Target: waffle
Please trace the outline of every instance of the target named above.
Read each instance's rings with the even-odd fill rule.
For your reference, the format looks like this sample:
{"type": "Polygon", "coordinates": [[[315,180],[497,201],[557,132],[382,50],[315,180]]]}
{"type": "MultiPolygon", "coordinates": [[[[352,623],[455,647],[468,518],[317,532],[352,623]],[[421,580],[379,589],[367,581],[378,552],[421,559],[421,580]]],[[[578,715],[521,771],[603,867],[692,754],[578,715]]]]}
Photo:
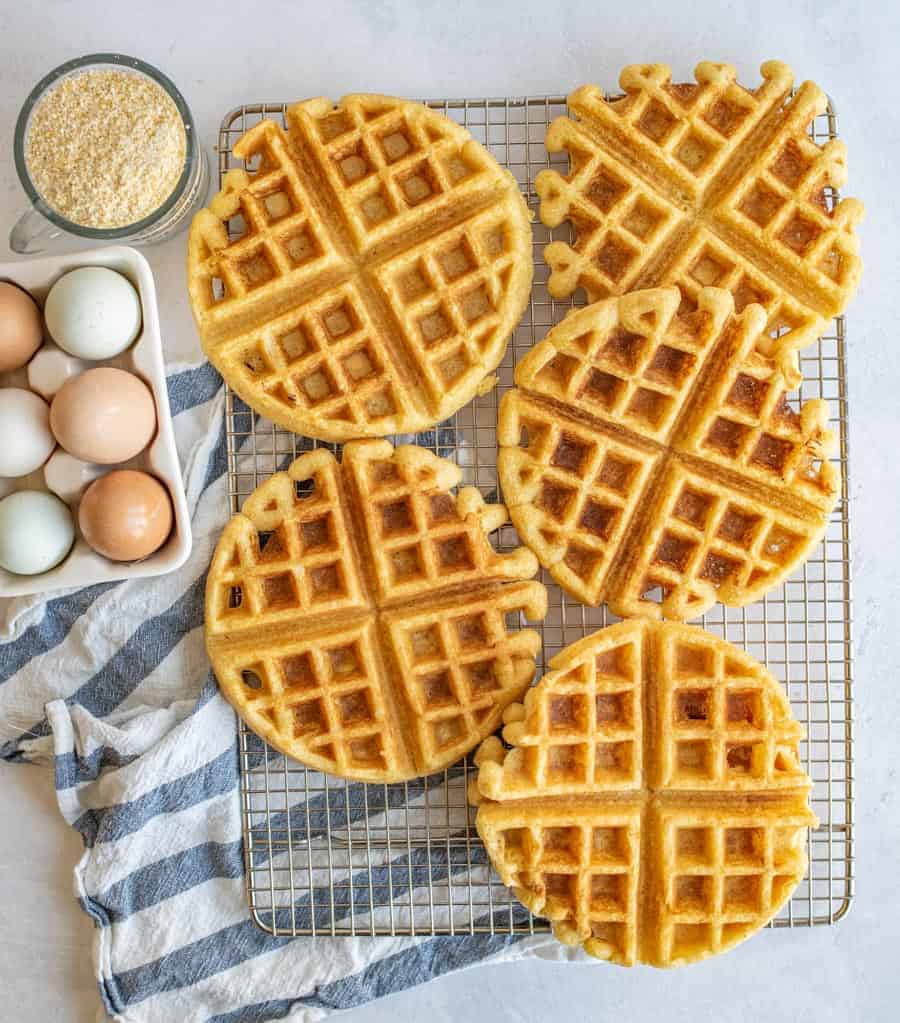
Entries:
{"type": "Polygon", "coordinates": [[[484,741],[475,758],[479,769],[469,794],[478,807],[476,826],[497,872],[528,909],[551,920],[557,938],[619,965],[678,966],[726,951],[762,927],[787,900],[806,872],[805,833],[818,822],[807,806],[810,781],[797,758],[801,730],[777,681],[747,654],[696,627],[635,619],[604,629],[566,648],[551,661],[547,676],[504,713],[506,750],[495,735],[484,741]]]}
{"type": "Polygon", "coordinates": [[[500,403],[498,471],[504,495],[518,533],[560,585],[584,604],[607,603],[617,616],[698,617],[718,600],[733,607],[754,602],[798,567],[822,537],[839,494],[839,473],[827,457],[834,445],[824,400],[808,400],[797,411],[788,400],[800,379],[793,339],[773,340],[766,332],[766,312],[754,303],[736,314],[730,292],[708,287],[696,293],[695,308],[685,311],[677,286],[635,292],[573,311],[515,367],[515,384],[500,403]]]}
{"type": "Polygon", "coordinates": [[[370,782],[394,782],[436,771],[459,759],[498,726],[504,707],[522,695],[533,676],[540,637],[534,630],[521,629],[521,613],[535,621],[546,614],[546,589],[530,578],[538,570],[533,554],[521,548],[500,556],[485,537],[507,520],[503,506],[486,504],[474,487],[448,493],[462,478],[457,466],[415,446],[393,448],[387,441],[371,440],[346,444],[340,464],[325,448],[308,452],[255,489],[225,529],[213,556],[206,589],[206,642],[222,691],[250,727],[277,749],[315,769],[370,782]]]}
{"type": "Polygon", "coordinates": [[[205,352],[229,385],[254,409],[289,430],[330,441],[417,431],[445,419],[487,386],[529,298],[532,275],[530,216],[515,181],[464,128],[420,104],[375,95],[351,95],[336,105],[325,99],[311,100],[286,108],[287,131],[268,119],[255,124],[232,148],[249,169],[230,169],[217,196],[193,218],[188,243],[189,294],[205,352]]]}
{"type": "Polygon", "coordinates": [[[732,66],[703,61],[695,70],[696,84],[672,84],[670,67],[660,64],[626,66],[619,79],[625,96],[608,101],[595,85],[583,86],[567,97],[571,118],[557,118],[548,128],[546,143],[549,152],[568,152],[570,172],[542,171],[535,180],[542,222],[553,229],[568,218],[574,226],[575,242],[552,241],[545,249],[551,296],[561,299],[583,286],[591,301],[643,287],[678,284],[689,308],[702,288],[716,285],[732,292],[738,312],[751,303],[761,304],[767,312],[767,332],[796,348],[822,335],[829,319],[842,312],[856,288],[861,271],[855,228],[864,210],[857,199],[837,200],[837,191],[846,180],[846,147],[834,138],[820,147],[809,135],[810,124],[827,108],[827,97],[813,82],[804,82],[792,97],[793,72],[786,65],[772,60],[761,65],[762,83],[755,91],[739,86],[732,66]]]}

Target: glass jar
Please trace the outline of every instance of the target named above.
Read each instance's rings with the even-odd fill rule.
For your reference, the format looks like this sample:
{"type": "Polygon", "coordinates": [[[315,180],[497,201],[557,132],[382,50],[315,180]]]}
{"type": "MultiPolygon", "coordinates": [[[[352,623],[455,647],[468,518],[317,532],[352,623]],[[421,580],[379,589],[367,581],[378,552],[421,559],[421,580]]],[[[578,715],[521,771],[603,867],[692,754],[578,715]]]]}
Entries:
{"type": "Polygon", "coordinates": [[[32,206],[20,217],[10,232],[9,244],[13,251],[24,254],[43,251],[75,238],[106,244],[123,241],[133,245],[147,245],[163,241],[183,227],[194,212],[205,203],[209,182],[209,175],[206,155],[199,143],[193,118],[182,96],[170,79],[158,70],[137,58],[115,53],[97,53],[77,58],[60,65],[38,82],[24,103],[16,124],[14,140],[14,158],[18,176],[32,206]],[[40,195],[30,175],[26,161],[27,143],[32,113],[47,92],[65,78],[74,76],[89,70],[117,70],[144,76],[166,92],[177,108],[185,133],[185,162],[179,179],[173,191],[158,208],[144,218],[132,224],[114,228],[93,228],[72,222],[51,207],[40,195]]]}

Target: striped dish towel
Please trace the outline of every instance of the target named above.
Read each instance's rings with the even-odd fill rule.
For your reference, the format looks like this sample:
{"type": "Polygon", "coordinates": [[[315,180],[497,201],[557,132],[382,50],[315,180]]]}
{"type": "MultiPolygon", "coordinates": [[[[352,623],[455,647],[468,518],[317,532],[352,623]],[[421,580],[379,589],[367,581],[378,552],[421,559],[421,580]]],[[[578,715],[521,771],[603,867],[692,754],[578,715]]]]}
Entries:
{"type": "Polygon", "coordinates": [[[172,371],[169,392],[193,520],[194,550],[182,570],[156,579],[103,584],[72,592],[0,601],[0,749],[5,760],[53,764],[61,813],[81,833],[86,849],[74,872],[76,898],[95,923],[94,960],[100,991],[106,1011],[118,1020],[189,1023],[317,1019],[470,965],[537,954],[551,959],[569,956],[548,937],[368,938],[273,938],[255,926],[245,905],[235,719],[211,675],[203,644],[203,596],[206,568],[228,512],[221,380],[207,364],[172,371]]]}

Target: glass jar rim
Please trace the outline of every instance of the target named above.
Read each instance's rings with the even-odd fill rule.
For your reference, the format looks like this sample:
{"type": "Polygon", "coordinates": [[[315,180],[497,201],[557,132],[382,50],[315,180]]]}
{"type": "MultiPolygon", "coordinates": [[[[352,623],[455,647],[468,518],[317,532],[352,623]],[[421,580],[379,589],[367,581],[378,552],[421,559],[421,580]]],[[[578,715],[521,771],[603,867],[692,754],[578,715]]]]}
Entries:
{"type": "Polygon", "coordinates": [[[14,160],[19,180],[33,206],[45,217],[58,227],[71,234],[92,239],[112,240],[130,237],[158,223],[174,208],[183,193],[196,158],[196,133],[192,115],[182,95],[172,81],[162,72],[138,58],[119,53],[94,53],[67,61],[47,73],[33,88],[24,102],[16,122],[14,140],[14,160]],[[141,220],[117,228],[93,228],[70,221],[48,204],[35,187],[27,168],[25,153],[25,144],[30,118],[35,107],[47,91],[61,79],[74,73],[103,65],[109,65],[141,73],[163,89],[175,104],[185,131],[185,162],[178,180],[171,193],[162,204],[141,220]]]}

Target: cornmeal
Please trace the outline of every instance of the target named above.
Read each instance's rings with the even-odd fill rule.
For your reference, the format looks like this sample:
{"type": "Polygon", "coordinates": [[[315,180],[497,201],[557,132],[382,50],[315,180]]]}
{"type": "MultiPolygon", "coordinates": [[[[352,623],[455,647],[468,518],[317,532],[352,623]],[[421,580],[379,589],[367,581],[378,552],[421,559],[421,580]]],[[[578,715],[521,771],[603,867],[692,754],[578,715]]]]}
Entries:
{"type": "Polygon", "coordinates": [[[134,224],[158,209],[174,190],[185,164],[186,132],[174,101],[159,85],[141,75],[119,70],[90,70],[65,78],[42,97],[32,113],[26,145],[26,167],[38,192],[51,208],[74,223],[97,229],[112,229],[134,224]]]}

